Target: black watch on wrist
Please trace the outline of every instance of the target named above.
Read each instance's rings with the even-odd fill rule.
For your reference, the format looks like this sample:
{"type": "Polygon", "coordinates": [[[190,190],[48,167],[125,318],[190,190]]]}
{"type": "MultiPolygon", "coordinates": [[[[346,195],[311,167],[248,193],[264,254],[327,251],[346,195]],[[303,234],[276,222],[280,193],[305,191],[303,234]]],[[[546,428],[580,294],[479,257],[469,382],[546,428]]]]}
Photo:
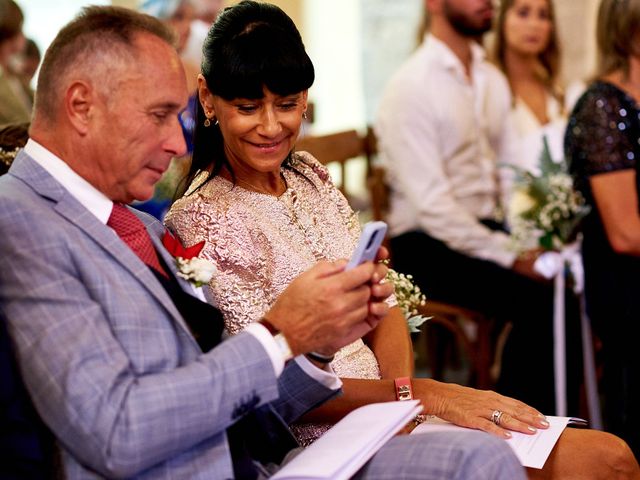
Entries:
{"type": "Polygon", "coordinates": [[[306,355],[308,358],[319,363],[325,364],[329,364],[330,363],[334,360],[335,356],[335,355],[328,356],[315,352],[308,352],[306,355]]]}

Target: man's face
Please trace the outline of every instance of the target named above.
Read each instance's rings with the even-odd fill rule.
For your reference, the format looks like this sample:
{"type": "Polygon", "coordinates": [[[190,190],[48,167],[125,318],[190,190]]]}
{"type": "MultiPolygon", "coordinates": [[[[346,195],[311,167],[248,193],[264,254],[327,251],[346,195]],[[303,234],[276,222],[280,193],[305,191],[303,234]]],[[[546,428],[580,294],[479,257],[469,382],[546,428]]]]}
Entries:
{"type": "Polygon", "coordinates": [[[492,0],[443,0],[443,13],[453,28],[460,34],[466,37],[477,37],[485,33],[491,29],[493,16],[493,9],[492,0]]]}
{"type": "Polygon", "coordinates": [[[123,66],[116,69],[114,76],[119,79],[114,82],[115,88],[96,103],[95,120],[91,125],[91,146],[93,158],[86,156],[91,163],[90,182],[114,201],[129,203],[134,200],[146,200],[152,197],[155,185],[169,166],[171,158],[185,154],[186,145],[177,115],[187,103],[187,91],[184,71],[176,52],[160,39],[148,34],[142,34],[134,41],[139,53],[135,65],[123,66]]]}

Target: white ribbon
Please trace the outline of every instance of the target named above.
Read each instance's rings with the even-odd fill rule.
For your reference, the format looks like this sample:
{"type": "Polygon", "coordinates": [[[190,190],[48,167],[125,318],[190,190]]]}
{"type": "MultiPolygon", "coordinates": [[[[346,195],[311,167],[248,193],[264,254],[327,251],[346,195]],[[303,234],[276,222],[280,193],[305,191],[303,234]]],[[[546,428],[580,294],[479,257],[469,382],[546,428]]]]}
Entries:
{"type": "Polygon", "coordinates": [[[546,252],[540,255],[534,265],[534,270],[547,279],[554,278],[554,364],[556,416],[567,416],[566,387],[566,343],[565,320],[565,265],[568,266],[574,280],[574,292],[579,296],[581,320],[583,363],[583,370],[589,414],[592,428],[602,430],[602,422],[597,387],[591,329],[585,308],[584,289],[584,272],[580,250],[580,240],[568,245],[558,252],[546,252]]]}

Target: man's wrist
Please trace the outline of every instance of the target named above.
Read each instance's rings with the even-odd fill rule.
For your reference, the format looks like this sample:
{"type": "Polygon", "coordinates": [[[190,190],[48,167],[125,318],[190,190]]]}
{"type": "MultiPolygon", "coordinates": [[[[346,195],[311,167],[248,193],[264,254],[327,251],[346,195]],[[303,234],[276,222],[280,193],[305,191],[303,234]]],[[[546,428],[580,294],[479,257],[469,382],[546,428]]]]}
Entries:
{"type": "Polygon", "coordinates": [[[284,334],[277,329],[265,316],[257,322],[266,328],[272,336],[281,354],[284,361],[287,362],[293,358],[293,353],[291,348],[284,334]]]}
{"type": "Polygon", "coordinates": [[[309,359],[317,363],[324,365],[331,363],[334,359],[336,355],[327,355],[321,354],[317,352],[310,352],[306,353],[306,355],[309,359]]]}

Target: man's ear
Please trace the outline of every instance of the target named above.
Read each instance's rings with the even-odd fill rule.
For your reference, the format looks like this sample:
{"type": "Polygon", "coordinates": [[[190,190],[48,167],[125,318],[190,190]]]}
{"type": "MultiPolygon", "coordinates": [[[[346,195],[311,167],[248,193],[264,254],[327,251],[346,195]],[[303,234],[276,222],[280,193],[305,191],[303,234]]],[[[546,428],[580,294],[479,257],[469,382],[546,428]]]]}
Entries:
{"type": "Polygon", "coordinates": [[[67,118],[73,127],[77,130],[80,135],[86,135],[89,129],[90,118],[91,119],[96,98],[96,93],[89,84],[83,81],[76,81],[70,85],[65,94],[64,101],[64,107],[67,118]]]}
{"type": "Polygon", "coordinates": [[[442,0],[424,0],[424,7],[428,12],[433,13],[440,13],[442,10],[442,0]]]}
{"type": "Polygon", "coordinates": [[[202,74],[198,74],[197,80],[198,86],[198,94],[200,103],[204,111],[207,118],[211,118],[215,117],[215,112],[213,102],[213,95],[208,88],[206,80],[202,74]]]}

